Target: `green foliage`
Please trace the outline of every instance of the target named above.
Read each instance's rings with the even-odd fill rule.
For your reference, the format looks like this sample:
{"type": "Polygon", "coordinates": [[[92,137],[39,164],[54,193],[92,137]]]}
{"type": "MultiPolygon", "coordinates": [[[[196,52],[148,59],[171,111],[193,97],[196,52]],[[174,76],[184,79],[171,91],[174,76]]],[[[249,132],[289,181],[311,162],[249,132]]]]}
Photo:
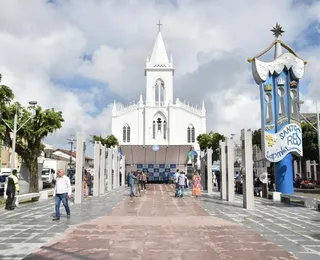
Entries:
{"type": "Polygon", "coordinates": [[[14,127],[14,119],[15,113],[17,113],[18,119],[18,129],[16,141],[16,152],[22,159],[28,168],[30,173],[30,192],[38,192],[38,158],[43,150],[44,148],[42,141],[48,134],[53,132],[62,127],[62,123],[64,120],[62,116],[62,112],[56,111],[53,109],[48,109],[44,110],[39,106],[33,109],[24,107],[18,102],[10,104],[14,97],[12,90],[8,87],[0,85],[0,95],[1,115],[3,119],[0,123],[0,139],[5,141],[9,146],[12,146],[12,141],[10,137],[11,131],[14,127]],[[4,119],[8,126],[3,121],[4,119]]]}
{"type": "Polygon", "coordinates": [[[303,122],[302,122],[301,126],[302,130],[303,148],[303,158],[306,160],[314,160],[318,161],[318,152],[317,133],[314,128],[307,123],[303,122]]]}
{"type": "Polygon", "coordinates": [[[203,151],[208,148],[211,148],[213,151],[212,160],[215,161],[219,160],[219,142],[220,140],[224,141],[225,140],[225,136],[224,136],[219,133],[215,133],[211,132],[208,134],[200,134],[197,138],[198,143],[200,147],[201,151],[203,151]]]}
{"type": "Polygon", "coordinates": [[[1,72],[0,74],[0,122],[0,136],[1,142],[4,141],[3,136],[5,135],[6,129],[2,123],[3,123],[1,118],[5,119],[6,117],[7,119],[7,104],[8,104],[13,100],[14,96],[14,95],[11,89],[5,85],[3,85],[1,84],[2,78],[1,72]]]}
{"type": "Polygon", "coordinates": [[[256,145],[257,146],[261,149],[262,149],[261,142],[261,129],[259,129],[252,132],[252,145],[256,145]]]}
{"type": "MultiPolygon", "coordinates": [[[[38,192],[38,160],[37,160],[44,148],[42,141],[48,134],[53,132],[62,127],[62,123],[64,120],[62,116],[62,112],[55,111],[54,109],[48,109],[44,110],[39,106],[36,107],[33,112],[30,108],[26,108],[17,103],[7,106],[7,119],[6,121],[12,130],[13,128],[14,114],[17,112],[19,120],[18,121],[18,129],[16,143],[16,152],[22,159],[28,168],[30,173],[30,192],[38,192]]],[[[6,126],[6,136],[10,135],[11,130],[6,126]]],[[[12,142],[10,138],[5,138],[9,141],[9,145],[12,146],[12,142]]]]}
{"type": "Polygon", "coordinates": [[[89,142],[93,143],[97,141],[97,142],[101,142],[101,144],[106,146],[108,148],[114,147],[119,145],[119,143],[117,139],[114,135],[109,135],[105,138],[101,136],[93,135],[92,138],[93,139],[89,142]]]}

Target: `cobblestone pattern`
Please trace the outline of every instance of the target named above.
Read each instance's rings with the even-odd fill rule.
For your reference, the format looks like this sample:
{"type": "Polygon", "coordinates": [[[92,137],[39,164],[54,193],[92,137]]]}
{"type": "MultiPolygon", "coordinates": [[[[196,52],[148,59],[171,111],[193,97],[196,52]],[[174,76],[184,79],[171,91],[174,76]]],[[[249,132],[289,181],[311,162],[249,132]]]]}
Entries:
{"type": "Polygon", "coordinates": [[[111,259],[126,260],[130,259],[159,260],[229,259],[246,260],[255,259],[290,260],[297,259],[281,248],[263,238],[253,231],[233,223],[213,216],[209,216],[207,212],[194,202],[191,197],[179,198],[174,198],[174,187],[167,185],[149,185],[148,190],[141,197],[129,198],[123,201],[107,216],[99,218],[78,226],[69,230],[57,239],[47,244],[29,256],[24,260],[79,259],[111,259]]]}
{"type": "Polygon", "coordinates": [[[242,195],[236,195],[235,203],[231,203],[220,200],[220,193],[216,192],[212,196],[204,195],[200,198],[193,200],[196,202],[212,216],[217,217],[237,223],[254,230],[268,240],[273,242],[301,259],[312,260],[320,260],[320,213],[314,209],[292,206],[278,202],[275,202],[262,198],[255,197],[255,209],[251,211],[242,208],[242,195]]]}
{"type": "Polygon", "coordinates": [[[52,199],[47,201],[22,204],[13,211],[6,211],[0,208],[0,260],[9,260],[21,259],[46,243],[63,233],[64,231],[73,226],[107,214],[124,198],[126,193],[124,188],[119,189],[109,192],[102,196],[98,197],[92,197],[86,200],[81,204],[75,204],[70,201],[71,215],[71,219],[67,220],[63,206],[61,206],[61,212],[62,214],[60,222],[53,222],[52,218],[54,215],[54,200],[52,199]]]}

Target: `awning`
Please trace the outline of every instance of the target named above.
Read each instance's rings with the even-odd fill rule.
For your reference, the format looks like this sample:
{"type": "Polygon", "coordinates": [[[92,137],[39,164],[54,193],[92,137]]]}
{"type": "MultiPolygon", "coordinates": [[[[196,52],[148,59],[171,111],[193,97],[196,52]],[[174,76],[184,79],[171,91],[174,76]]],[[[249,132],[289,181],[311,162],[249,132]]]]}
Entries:
{"type": "Polygon", "coordinates": [[[160,149],[156,152],[152,150],[152,145],[145,145],[147,146],[139,145],[121,145],[121,148],[125,156],[126,160],[126,164],[132,165],[139,164],[172,164],[183,165],[187,164],[188,158],[188,152],[193,148],[189,145],[168,145],[170,146],[163,145],[159,145],[160,149]]]}

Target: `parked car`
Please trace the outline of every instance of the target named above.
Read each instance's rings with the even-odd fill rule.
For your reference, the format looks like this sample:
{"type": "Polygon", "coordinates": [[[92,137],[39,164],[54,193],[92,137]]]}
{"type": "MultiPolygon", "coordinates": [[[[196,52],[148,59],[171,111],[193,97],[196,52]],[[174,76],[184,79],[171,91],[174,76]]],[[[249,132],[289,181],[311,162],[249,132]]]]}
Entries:
{"type": "Polygon", "coordinates": [[[306,179],[302,180],[300,184],[300,188],[307,189],[314,189],[316,185],[316,182],[315,181],[310,179],[308,180],[309,179],[306,179]]]}
{"type": "Polygon", "coordinates": [[[1,173],[0,176],[0,194],[3,194],[4,193],[5,185],[7,178],[10,174],[8,173],[1,173]]]}

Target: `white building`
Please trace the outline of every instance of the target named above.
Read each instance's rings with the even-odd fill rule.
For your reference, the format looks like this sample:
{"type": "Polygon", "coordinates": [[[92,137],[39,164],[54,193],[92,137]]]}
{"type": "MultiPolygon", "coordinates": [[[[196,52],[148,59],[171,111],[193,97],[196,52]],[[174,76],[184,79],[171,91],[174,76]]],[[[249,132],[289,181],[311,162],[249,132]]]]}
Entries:
{"type": "Polygon", "coordinates": [[[141,94],[138,102],[125,107],[117,108],[115,102],[112,112],[112,134],[116,136],[120,143],[126,157],[126,165],[151,164],[155,165],[166,164],[164,165],[174,164],[178,167],[186,166],[187,162],[187,155],[190,150],[194,148],[200,156],[199,146],[196,139],[199,134],[206,133],[206,112],[204,103],[198,108],[182,102],[177,97],[174,101],[173,88],[174,69],[172,56],[168,57],[160,30],[159,30],[153,50],[150,59],[147,57],[145,69],[146,85],[145,103],[141,94]],[[160,149],[156,153],[152,149],[152,145],[159,145],[160,149]]]}

